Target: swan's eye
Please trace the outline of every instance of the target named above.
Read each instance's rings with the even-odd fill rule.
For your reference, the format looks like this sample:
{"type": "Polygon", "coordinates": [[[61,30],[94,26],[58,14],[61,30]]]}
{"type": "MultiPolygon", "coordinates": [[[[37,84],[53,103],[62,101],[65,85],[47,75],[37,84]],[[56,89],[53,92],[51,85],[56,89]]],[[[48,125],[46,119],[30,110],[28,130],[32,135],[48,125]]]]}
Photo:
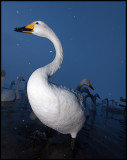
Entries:
{"type": "Polygon", "coordinates": [[[39,24],[37,21],[36,24],[39,24]]]}

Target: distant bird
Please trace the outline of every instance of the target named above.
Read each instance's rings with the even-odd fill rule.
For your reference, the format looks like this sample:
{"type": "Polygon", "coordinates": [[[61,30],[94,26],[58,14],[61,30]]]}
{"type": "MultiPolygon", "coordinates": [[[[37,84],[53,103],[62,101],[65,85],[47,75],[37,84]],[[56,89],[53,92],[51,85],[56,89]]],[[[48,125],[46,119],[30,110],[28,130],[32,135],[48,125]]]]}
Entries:
{"type": "Polygon", "coordinates": [[[6,74],[4,69],[3,71],[2,69],[1,74],[1,89],[2,89],[5,77],[6,74]]]}
{"type": "Polygon", "coordinates": [[[27,93],[30,104],[34,112],[41,122],[51,128],[61,133],[66,134],[70,134],[72,138],[71,143],[71,147],[73,151],[74,147],[74,144],[76,136],[83,126],[86,119],[84,112],[83,100],[83,96],[75,91],[69,89],[65,87],[53,84],[48,79],[57,72],[58,69],[60,69],[63,59],[63,51],[62,46],[60,41],[56,35],[51,28],[48,27],[48,25],[41,21],[36,21],[24,27],[20,28],[15,28],[15,31],[19,32],[30,33],[31,33],[38,36],[48,38],[53,44],[56,51],[56,54],[54,60],[46,66],[39,68],[33,72],[28,81],[27,86],[27,93]]]}
{"type": "MultiPolygon", "coordinates": [[[[95,109],[96,111],[96,106],[95,108],[96,104],[96,99],[99,98],[100,100],[100,97],[98,93],[97,93],[94,95],[93,95],[89,92],[87,92],[88,94],[84,96],[84,103],[86,107],[86,99],[89,97],[90,97],[93,103],[93,106],[92,104],[88,106],[87,106],[89,109],[94,111],[95,109]]],[[[84,87],[79,91],[82,93],[85,91],[86,91],[86,87],[84,87]]]]}
{"type": "Polygon", "coordinates": [[[9,87],[9,89],[13,89],[11,88],[15,85],[15,81],[12,81],[9,87]]]}
{"type": "Polygon", "coordinates": [[[17,81],[16,87],[15,90],[16,91],[7,89],[2,89],[1,94],[1,101],[3,102],[16,101],[14,100],[19,99],[19,91],[18,93],[20,81],[25,81],[23,77],[19,77],[17,81]]]}
{"type": "Polygon", "coordinates": [[[122,97],[120,97],[120,101],[125,102],[127,102],[125,101],[127,100],[122,97]]]}
{"type": "Polygon", "coordinates": [[[80,91],[82,93],[87,93],[89,96],[91,94],[88,88],[87,87],[83,87],[80,91]]]}
{"type": "Polygon", "coordinates": [[[96,106],[96,99],[99,98],[100,100],[100,97],[98,93],[97,93],[93,95],[93,102],[96,106]]]}
{"type": "Polygon", "coordinates": [[[113,108],[115,101],[114,103],[114,99],[112,99],[108,100],[112,102],[112,106],[113,108]]]}
{"type": "MultiPolygon", "coordinates": [[[[86,78],[84,78],[78,85],[76,89],[76,90],[80,91],[83,86],[86,85],[90,87],[90,88],[94,90],[94,89],[91,84],[90,80],[86,78]]],[[[84,90],[85,92],[85,89],[84,90]]]]}
{"type": "Polygon", "coordinates": [[[17,82],[15,90],[16,99],[19,99],[19,85],[21,81],[25,81],[23,77],[19,77],[17,81],[17,82]]]}
{"type": "Polygon", "coordinates": [[[119,102],[115,102],[116,107],[118,103],[119,102]]]}
{"type": "Polygon", "coordinates": [[[109,101],[108,98],[106,98],[102,100],[102,104],[104,104],[105,100],[107,103],[106,105],[108,109],[109,105],[109,101]]]}

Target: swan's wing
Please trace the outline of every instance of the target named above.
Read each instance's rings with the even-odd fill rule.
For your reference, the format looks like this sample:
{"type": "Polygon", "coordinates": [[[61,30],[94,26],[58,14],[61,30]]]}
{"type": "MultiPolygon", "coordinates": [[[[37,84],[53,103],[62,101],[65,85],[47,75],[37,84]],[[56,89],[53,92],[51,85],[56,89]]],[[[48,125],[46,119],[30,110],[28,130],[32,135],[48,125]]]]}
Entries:
{"type": "Polygon", "coordinates": [[[56,87],[60,89],[60,90],[64,90],[68,91],[74,95],[77,99],[77,101],[81,107],[81,108],[84,112],[85,108],[83,101],[83,96],[79,91],[68,88],[64,86],[55,84],[50,82],[50,84],[52,87],[56,87]]]}
{"type": "Polygon", "coordinates": [[[15,92],[13,90],[3,89],[1,95],[1,101],[11,101],[15,100],[15,92]]]}

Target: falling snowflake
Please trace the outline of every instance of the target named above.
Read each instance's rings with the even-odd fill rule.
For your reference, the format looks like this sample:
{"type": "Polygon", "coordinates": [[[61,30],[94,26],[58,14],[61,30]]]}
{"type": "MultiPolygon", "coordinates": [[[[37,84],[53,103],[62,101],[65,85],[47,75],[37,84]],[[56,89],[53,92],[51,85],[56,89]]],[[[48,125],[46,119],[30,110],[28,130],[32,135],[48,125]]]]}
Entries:
{"type": "Polygon", "coordinates": [[[15,44],[17,45],[18,48],[19,46],[19,44],[15,44]]]}
{"type": "Polygon", "coordinates": [[[51,49],[50,52],[51,53],[52,53],[51,49]]]}
{"type": "Polygon", "coordinates": [[[16,13],[19,14],[19,11],[17,9],[16,13]]]}

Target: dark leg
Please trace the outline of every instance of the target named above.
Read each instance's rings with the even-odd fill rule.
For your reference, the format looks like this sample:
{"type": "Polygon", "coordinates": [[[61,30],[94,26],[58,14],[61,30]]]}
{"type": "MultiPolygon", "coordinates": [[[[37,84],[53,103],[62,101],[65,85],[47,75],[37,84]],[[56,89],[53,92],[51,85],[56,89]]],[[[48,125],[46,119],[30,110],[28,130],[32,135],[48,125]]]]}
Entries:
{"type": "Polygon", "coordinates": [[[75,138],[71,138],[71,149],[74,150],[75,144],[75,138]]]}
{"type": "Polygon", "coordinates": [[[48,127],[47,126],[46,132],[46,136],[47,138],[50,137],[51,133],[51,129],[48,127]]]}

